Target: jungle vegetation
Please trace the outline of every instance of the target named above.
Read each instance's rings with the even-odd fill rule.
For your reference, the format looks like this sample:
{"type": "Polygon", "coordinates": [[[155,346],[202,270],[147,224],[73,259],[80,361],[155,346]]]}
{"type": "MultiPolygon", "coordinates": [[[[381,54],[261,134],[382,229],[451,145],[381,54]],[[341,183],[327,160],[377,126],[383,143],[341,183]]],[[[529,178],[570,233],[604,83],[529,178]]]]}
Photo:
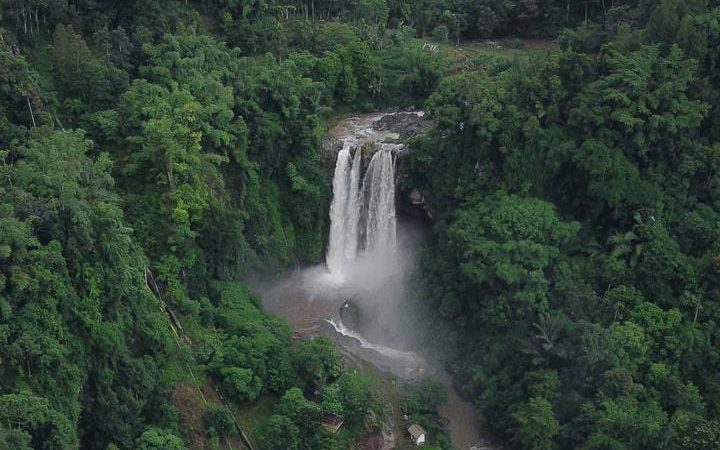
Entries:
{"type": "Polygon", "coordinates": [[[427,101],[426,110],[439,126],[414,145],[411,186],[420,186],[434,218],[432,240],[423,253],[428,300],[441,314],[449,332],[444,348],[463,349],[449,363],[490,427],[517,449],[720,449],[720,401],[718,359],[720,280],[720,161],[717,64],[720,10],[715,3],[664,1],[613,6],[607,20],[567,30],[558,35],[558,50],[540,57],[484,59],[471,69],[444,80],[427,101]]]}
{"type": "MultiPolygon", "coordinates": [[[[716,1],[694,0],[304,0],[281,2],[274,0],[0,0],[0,449],[156,449],[219,448],[239,435],[231,413],[213,400],[199,409],[200,432],[192,427],[181,385],[208,392],[214,385],[235,407],[271,405],[252,438],[264,449],[347,449],[370,418],[383,416],[372,375],[343,366],[339,353],[327,339],[294,340],[288,324],[263,312],[258,297],[243,283],[247,276],[323,261],[331,186],[320,140],[332,118],[349,111],[367,111],[392,106],[424,106],[437,128],[415,142],[405,183],[424,192],[433,233],[423,253],[424,301],[441,313],[435,326],[449,348],[447,364],[493,432],[518,449],[720,449],[720,309],[720,77],[720,10],[716,1]],[[458,62],[449,55],[451,46],[484,39],[543,38],[555,40],[554,49],[534,55],[494,52],[458,62]],[[331,436],[316,425],[325,412],[345,415],[349,433],[331,436]],[[428,40],[442,45],[438,53],[422,46],[428,40]]],[[[405,405],[415,418],[430,415],[421,390],[411,392],[405,405]]]]}

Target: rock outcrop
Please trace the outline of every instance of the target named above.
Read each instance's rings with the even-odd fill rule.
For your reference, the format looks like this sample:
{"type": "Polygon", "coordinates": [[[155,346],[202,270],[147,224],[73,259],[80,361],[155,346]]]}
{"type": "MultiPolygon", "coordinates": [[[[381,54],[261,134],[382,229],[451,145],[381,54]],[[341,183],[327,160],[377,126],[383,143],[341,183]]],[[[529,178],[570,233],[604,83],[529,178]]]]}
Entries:
{"type": "Polygon", "coordinates": [[[431,128],[432,122],[426,119],[422,112],[400,112],[386,115],[373,123],[373,128],[378,131],[388,131],[399,135],[398,142],[405,142],[412,138],[423,134],[431,128]]]}
{"type": "Polygon", "coordinates": [[[396,208],[404,213],[420,217],[430,218],[424,194],[411,184],[407,172],[410,148],[409,141],[426,133],[433,126],[433,122],[425,117],[423,112],[413,111],[382,112],[348,117],[340,122],[322,138],[322,144],[324,151],[323,158],[327,166],[328,173],[332,174],[337,156],[349,138],[353,147],[362,150],[362,174],[366,171],[374,153],[381,148],[390,148],[395,156],[395,173],[397,194],[396,199],[396,208]]]}

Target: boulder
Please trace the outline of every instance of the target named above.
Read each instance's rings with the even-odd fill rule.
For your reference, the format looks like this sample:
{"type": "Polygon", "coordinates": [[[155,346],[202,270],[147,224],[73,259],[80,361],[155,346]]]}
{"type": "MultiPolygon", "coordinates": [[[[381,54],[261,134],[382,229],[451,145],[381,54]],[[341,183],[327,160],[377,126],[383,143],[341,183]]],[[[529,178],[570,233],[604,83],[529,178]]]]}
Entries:
{"type": "Polygon", "coordinates": [[[373,128],[378,131],[388,131],[399,134],[399,140],[402,142],[414,137],[425,133],[432,126],[432,122],[424,117],[423,113],[399,112],[400,113],[391,114],[384,116],[373,124],[373,128]]]}

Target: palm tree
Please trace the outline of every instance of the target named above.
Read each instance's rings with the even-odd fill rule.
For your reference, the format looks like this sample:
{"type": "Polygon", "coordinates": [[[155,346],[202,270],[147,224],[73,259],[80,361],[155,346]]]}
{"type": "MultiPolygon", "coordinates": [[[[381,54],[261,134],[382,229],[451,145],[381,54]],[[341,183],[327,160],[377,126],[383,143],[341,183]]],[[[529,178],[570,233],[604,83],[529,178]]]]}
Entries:
{"type": "Polygon", "coordinates": [[[524,342],[523,353],[530,355],[534,364],[541,365],[548,363],[551,358],[555,356],[563,358],[567,357],[567,352],[557,341],[563,326],[564,317],[557,315],[549,315],[543,314],[533,326],[536,332],[532,337],[524,342]]]}
{"type": "Polygon", "coordinates": [[[611,236],[608,240],[609,245],[614,246],[610,254],[612,258],[624,259],[628,262],[631,268],[636,268],[643,250],[643,245],[637,241],[641,240],[632,230],[624,233],[617,233],[611,236]]]}

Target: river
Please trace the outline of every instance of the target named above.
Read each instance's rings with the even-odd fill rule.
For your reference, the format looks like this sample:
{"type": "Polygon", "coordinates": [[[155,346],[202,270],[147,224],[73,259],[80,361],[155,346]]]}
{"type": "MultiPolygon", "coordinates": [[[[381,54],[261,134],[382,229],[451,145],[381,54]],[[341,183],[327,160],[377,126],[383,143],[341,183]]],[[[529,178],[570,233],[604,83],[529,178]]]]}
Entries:
{"type": "MultiPolygon", "coordinates": [[[[389,129],[378,130],[373,126],[388,113],[377,113],[346,118],[329,133],[342,143],[336,165],[333,186],[334,192],[327,264],[294,271],[258,285],[266,310],[287,319],[298,336],[304,338],[322,333],[334,340],[346,354],[377,371],[395,387],[395,380],[408,381],[431,377],[443,383],[449,398],[439,411],[446,422],[454,446],[459,450],[500,448],[491,445],[483,432],[473,405],[461,397],[442,366],[432,362],[432,357],[421,348],[413,348],[412,338],[396,344],[392,332],[372,334],[372,330],[394,330],[393,320],[397,320],[398,298],[406,294],[403,288],[413,267],[414,255],[418,245],[417,236],[403,228],[402,219],[396,224],[394,179],[395,153],[403,147],[398,141],[399,133],[389,129]],[[371,312],[372,324],[362,330],[373,337],[367,337],[342,322],[341,309],[349,307],[348,299],[371,312]],[[379,149],[373,155],[358,154],[371,141],[379,149]],[[372,157],[369,164],[360,160],[372,157]]],[[[393,436],[385,436],[385,448],[392,448],[392,443],[404,437],[404,425],[396,413],[393,436]]]]}

